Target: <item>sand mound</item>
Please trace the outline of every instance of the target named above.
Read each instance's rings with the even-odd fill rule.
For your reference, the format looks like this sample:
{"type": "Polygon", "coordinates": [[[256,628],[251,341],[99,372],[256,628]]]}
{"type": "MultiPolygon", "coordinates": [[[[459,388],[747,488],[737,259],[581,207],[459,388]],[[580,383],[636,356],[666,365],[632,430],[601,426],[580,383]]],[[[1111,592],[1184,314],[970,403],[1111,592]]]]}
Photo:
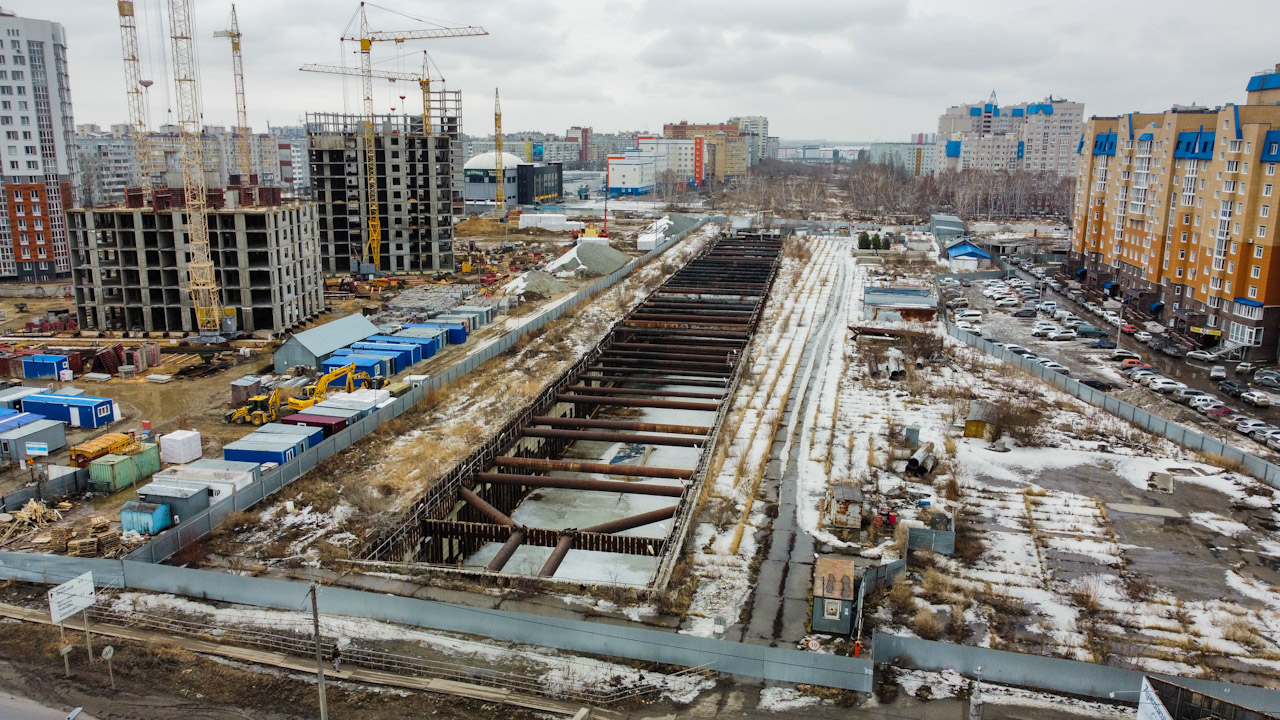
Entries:
{"type": "Polygon", "coordinates": [[[535,270],[523,274],[503,287],[503,295],[522,295],[526,297],[550,298],[567,291],[569,287],[545,271],[535,270]]]}
{"type": "Polygon", "coordinates": [[[630,259],[627,255],[602,242],[594,242],[590,240],[585,240],[545,267],[547,272],[566,277],[572,276],[589,277],[607,275],[624,266],[630,259]]]}

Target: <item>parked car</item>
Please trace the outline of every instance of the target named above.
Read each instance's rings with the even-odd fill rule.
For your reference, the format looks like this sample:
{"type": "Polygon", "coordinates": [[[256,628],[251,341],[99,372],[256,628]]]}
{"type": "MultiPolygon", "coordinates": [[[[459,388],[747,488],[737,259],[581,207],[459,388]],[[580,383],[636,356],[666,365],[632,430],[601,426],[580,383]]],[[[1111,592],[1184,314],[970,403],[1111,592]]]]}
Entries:
{"type": "Polygon", "coordinates": [[[1212,397],[1207,392],[1192,388],[1184,388],[1171,393],[1173,401],[1186,405],[1188,405],[1195,399],[1203,397],[1212,397]]]}
{"type": "Polygon", "coordinates": [[[1218,387],[1219,391],[1232,397],[1240,397],[1242,393],[1248,390],[1247,385],[1235,380],[1224,380],[1218,383],[1218,387]]]}
{"type": "Polygon", "coordinates": [[[1047,339],[1053,341],[1059,341],[1074,340],[1078,338],[1077,333],[1071,329],[1064,329],[1060,330],[1054,331],[1047,335],[1047,339]]]}
{"type": "Polygon", "coordinates": [[[1189,360],[1206,361],[1210,361],[1214,359],[1213,354],[1203,350],[1193,350],[1186,353],[1186,358],[1189,360]]]}
{"type": "Polygon", "coordinates": [[[1143,343],[1148,343],[1152,340],[1153,336],[1151,333],[1144,331],[1138,331],[1133,333],[1133,336],[1136,341],[1143,343]]]}
{"type": "Polygon", "coordinates": [[[1081,323],[1075,326],[1076,333],[1083,337],[1093,337],[1102,338],[1108,335],[1106,331],[1094,325],[1087,323],[1081,323]]]}
{"type": "Polygon", "coordinates": [[[1241,362],[1235,366],[1235,373],[1240,374],[1252,373],[1260,367],[1257,363],[1249,362],[1241,362]]]}
{"type": "MultiPolygon", "coordinates": [[[[1117,347],[1116,343],[1108,338],[1104,337],[1101,337],[1094,340],[1090,343],[1090,347],[1100,349],[1113,349],[1117,347]]],[[[1080,334],[1079,328],[1076,333],[1080,334]]]]}
{"type": "Polygon", "coordinates": [[[956,312],[954,316],[956,320],[962,320],[972,322],[980,322],[983,316],[980,311],[972,309],[963,309],[956,312]]]}
{"type": "Polygon", "coordinates": [[[1272,437],[1280,437],[1280,428],[1269,425],[1255,429],[1248,434],[1250,437],[1259,443],[1268,444],[1272,437]]]}
{"type": "Polygon", "coordinates": [[[957,329],[972,333],[981,336],[982,332],[979,327],[967,321],[962,320],[956,322],[955,326],[957,329]]]}
{"type": "Polygon", "coordinates": [[[1106,381],[1093,378],[1081,380],[1081,383],[1094,389],[1104,392],[1109,392],[1115,389],[1115,385],[1106,381]]]}
{"type": "Polygon", "coordinates": [[[1203,396],[1192,399],[1189,404],[1192,408],[1199,410],[1198,411],[1207,406],[1219,406],[1224,405],[1216,396],[1205,394],[1203,396]]]}
{"type": "Polygon", "coordinates": [[[1024,307],[1016,310],[1011,313],[1012,317],[1025,318],[1036,317],[1036,309],[1024,307]]]}
{"type": "Polygon", "coordinates": [[[1021,302],[1013,297],[1005,297],[1000,299],[995,303],[995,307],[1000,308],[1017,308],[1021,306],[1021,302]]]}
{"type": "Polygon", "coordinates": [[[964,287],[971,287],[971,282],[967,279],[963,278],[961,279],[960,280],[960,285],[964,287]]]}
{"type": "Polygon", "coordinates": [[[1124,349],[1115,349],[1111,355],[1111,359],[1114,361],[1133,359],[1142,359],[1140,354],[1124,349]]]}
{"type": "Polygon", "coordinates": [[[1182,357],[1187,353],[1178,345],[1172,343],[1168,343],[1160,347],[1160,351],[1164,354],[1171,357],[1182,357]]]}
{"type": "Polygon", "coordinates": [[[1270,375],[1264,375],[1263,377],[1255,376],[1254,380],[1254,384],[1264,387],[1275,389],[1280,389],[1280,376],[1270,375]]]}
{"type": "Polygon", "coordinates": [[[1237,419],[1235,427],[1236,431],[1246,435],[1250,435],[1256,430],[1264,428],[1271,427],[1267,422],[1258,419],[1245,417],[1237,419]]]}
{"type": "Polygon", "coordinates": [[[1271,397],[1267,394],[1261,391],[1256,390],[1252,390],[1241,393],[1240,397],[1241,401],[1245,402],[1255,407],[1270,407],[1272,403],[1271,397]]]}
{"type": "Polygon", "coordinates": [[[1163,394],[1168,394],[1187,387],[1184,383],[1167,378],[1160,378],[1148,382],[1147,385],[1153,391],[1163,394]]]}
{"type": "Polygon", "coordinates": [[[1221,425],[1228,427],[1233,427],[1239,418],[1243,417],[1242,413],[1235,409],[1227,407],[1228,408],[1222,408],[1212,411],[1210,416],[1221,425]]]}
{"type": "Polygon", "coordinates": [[[1031,351],[1024,347],[1014,344],[1009,344],[1004,347],[1008,352],[1022,356],[1033,354],[1031,351]]]}
{"type": "Polygon", "coordinates": [[[1142,361],[1139,357],[1124,359],[1121,363],[1121,367],[1126,369],[1136,367],[1144,367],[1148,368],[1152,366],[1142,361]]]}
{"type": "Polygon", "coordinates": [[[1120,329],[1121,333],[1128,335],[1132,335],[1138,332],[1138,328],[1130,323],[1124,323],[1120,329]]]}
{"type": "Polygon", "coordinates": [[[1036,308],[1042,312],[1051,314],[1057,311],[1058,307],[1056,301],[1045,301],[1040,303],[1040,305],[1036,308]]]}
{"type": "Polygon", "coordinates": [[[1036,362],[1045,368],[1055,372],[1066,375],[1069,375],[1069,369],[1062,365],[1046,358],[1036,362]]]}
{"type": "Polygon", "coordinates": [[[1061,328],[1053,327],[1049,327],[1037,326],[1031,333],[1033,337],[1048,337],[1050,334],[1059,332],[1061,328]]]}
{"type": "Polygon", "coordinates": [[[1214,365],[1210,371],[1209,378],[1212,380],[1220,380],[1225,379],[1226,375],[1225,367],[1221,365],[1214,365]]]}
{"type": "Polygon", "coordinates": [[[1279,432],[1268,435],[1265,444],[1269,449],[1276,450],[1280,450],[1280,432],[1279,432]]]}

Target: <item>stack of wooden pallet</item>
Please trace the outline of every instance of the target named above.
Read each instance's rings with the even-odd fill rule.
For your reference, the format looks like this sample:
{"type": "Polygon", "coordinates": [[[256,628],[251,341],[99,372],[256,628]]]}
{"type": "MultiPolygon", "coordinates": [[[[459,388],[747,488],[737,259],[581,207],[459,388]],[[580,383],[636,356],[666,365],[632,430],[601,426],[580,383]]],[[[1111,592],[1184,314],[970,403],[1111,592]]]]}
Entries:
{"type": "Polygon", "coordinates": [[[89,538],[74,539],[68,542],[68,548],[71,554],[78,557],[95,557],[98,552],[98,541],[96,537],[87,537],[89,538]]]}
{"type": "Polygon", "coordinates": [[[120,546],[120,531],[107,529],[95,535],[100,552],[105,555],[120,546]]]}
{"type": "Polygon", "coordinates": [[[73,528],[68,526],[55,526],[50,529],[50,551],[61,553],[67,551],[69,544],[74,533],[73,528]]]}

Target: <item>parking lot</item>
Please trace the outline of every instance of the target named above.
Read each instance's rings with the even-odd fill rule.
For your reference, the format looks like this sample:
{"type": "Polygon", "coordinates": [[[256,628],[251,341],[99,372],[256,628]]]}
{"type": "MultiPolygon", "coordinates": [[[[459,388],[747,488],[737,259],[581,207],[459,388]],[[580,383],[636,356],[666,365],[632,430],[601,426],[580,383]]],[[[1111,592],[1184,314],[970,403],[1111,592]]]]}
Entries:
{"type": "MultiPolygon", "coordinates": [[[[1090,347],[1093,338],[1054,340],[1032,335],[1036,323],[1050,319],[1045,313],[1037,313],[1036,317],[1013,317],[1016,307],[997,307],[997,300],[983,296],[984,284],[975,281],[968,287],[957,288],[969,302],[969,309],[983,313],[979,321],[970,321],[990,340],[1023,347],[1035,355],[1059,363],[1077,380],[1100,380],[1116,386],[1110,392],[1133,404],[1263,456],[1274,456],[1275,452],[1263,444],[1235,431],[1235,422],[1216,421],[1174,401],[1171,395],[1154,392],[1125,377],[1120,362],[1112,359],[1113,350],[1090,347]]],[[[1216,361],[1204,362],[1169,356],[1119,332],[1119,328],[1059,293],[1046,288],[1042,299],[1056,302],[1059,309],[1074,313],[1085,322],[1107,332],[1107,339],[1118,342],[1118,348],[1136,353],[1158,374],[1214,396],[1241,414],[1234,418],[1253,417],[1280,428],[1280,407],[1255,408],[1220,391],[1217,380],[1209,379],[1211,369],[1214,364],[1225,365],[1226,377],[1258,390],[1271,391],[1252,385],[1250,375],[1234,373],[1235,363],[1216,361]]],[[[1035,308],[1039,300],[1027,300],[1022,307],[1035,308]]],[[[1035,284],[1036,278],[1019,272],[1021,278],[1035,284]]],[[[1066,328],[1061,321],[1053,320],[1055,325],[1066,328]]]]}

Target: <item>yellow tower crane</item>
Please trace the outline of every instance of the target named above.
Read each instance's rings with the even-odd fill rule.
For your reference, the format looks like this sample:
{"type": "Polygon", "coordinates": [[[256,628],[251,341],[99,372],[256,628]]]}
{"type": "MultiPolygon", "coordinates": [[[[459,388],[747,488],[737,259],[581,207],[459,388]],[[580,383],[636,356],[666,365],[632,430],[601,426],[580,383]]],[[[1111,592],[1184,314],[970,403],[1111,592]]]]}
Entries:
{"type": "Polygon", "coordinates": [[[495,87],[495,109],[494,113],[495,129],[495,163],[496,181],[494,217],[500,221],[505,213],[506,200],[505,189],[505,173],[503,159],[503,137],[501,123],[502,116],[498,89],[495,87]]]}
{"type": "Polygon", "coordinates": [[[411,40],[487,35],[487,31],[482,28],[473,26],[455,27],[442,27],[404,31],[374,31],[370,29],[366,13],[366,3],[361,2],[359,9],[359,37],[343,37],[342,41],[358,41],[363,95],[363,114],[364,118],[363,139],[367,185],[367,197],[364,201],[368,216],[368,237],[366,241],[363,261],[372,264],[375,272],[380,270],[381,223],[377,181],[375,119],[373,96],[371,49],[375,42],[390,42],[401,43],[411,40]]]}
{"type": "Polygon", "coordinates": [[[192,0],[168,0],[168,9],[180,137],[185,201],[188,283],[200,336],[219,335],[223,311],[220,292],[210,251],[207,217],[207,191],[204,171],[201,104],[198,84],[192,11],[192,0]]]}
{"type": "Polygon", "coordinates": [[[230,38],[232,54],[237,117],[235,164],[240,174],[240,184],[245,185],[250,183],[252,167],[249,129],[248,125],[241,46],[242,34],[239,29],[235,5],[232,3],[229,29],[214,31],[214,38],[230,38]]]}
{"type": "Polygon", "coordinates": [[[152,186],[150,168],[149,145],[144,89],[152,83],[141,78],[136,19],[133,0],[119,0],[117,4],[124,62],[130,126],[132,131],[132,146],[137,186],[142,189],[145,203],[151,202],[152,186]]]}

